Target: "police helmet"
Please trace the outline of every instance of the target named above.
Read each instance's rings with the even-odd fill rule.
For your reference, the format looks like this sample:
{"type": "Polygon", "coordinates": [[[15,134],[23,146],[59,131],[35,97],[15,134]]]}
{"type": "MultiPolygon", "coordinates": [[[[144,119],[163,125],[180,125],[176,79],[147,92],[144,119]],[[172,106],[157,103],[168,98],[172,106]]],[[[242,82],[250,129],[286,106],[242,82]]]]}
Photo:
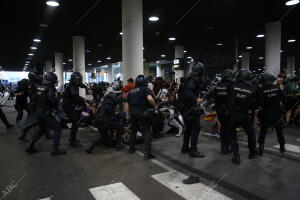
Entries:
{"type": "Polygon", "coordinates": [[[253,77],[254,77],[252,72],[250,70],[242,69],[238,71],[237,74],[237,81],[240,82],[245,82],[252,81],[253,77]]]}
{"type": "Polygon", "coordinates": [[[194,64],[193,62],[192,69],[192,75],[199,76],[203,76],[205,74],[206,70],[205,66],[200,62],[195,62],[194,64]]]}
{"type": "Polygon", "coordinates": [[[233,71],[230,69],[226,69],[222,75],[222,80],[225,81],[233,81],[234,75],[233,71]]]}
{"type": "Polygon", "coordinates": [[[147,86],[147,81],[145,77],[143,76],[145,75],[141,75],[137,76],[135,80],[135,84],[138,86],[147,86]]]}
{"type": "Polygon", "coordinates": [[[23,89],[27,87],[28,87],[29,83],[29,79],[23,79],[21,80],[17,83],[18,87],[22,88],[23,89]]]}
{"type": "Polygon", "coordinates": [[[83,80],[83,78],[81,74],[82,73],[77,72],[73,72],[71,75],[70,82],[77,85],[81,85],[83,80]]]}
{"type": "Polygon", "coordinates": [[[29,80],[34,82],[35,81],[36,81],[38,77],[36,72],[30,72],[28,75],[29,80]]]}
{"type": "Polygon", "coordinates": [[[57,75],[55,73],[51,72],[46,72],[45,76],[44,74],[44,79],[43,83],[46,84],[56,84],[58,81],[57,75]]]}
{"type": "Polygon", "coordinates": [[[275,80],[276,80],[276,77],[270,74],[266,73],[265,73],[261,75],[261,82],[264,86],[273,85],[275,80]]]}

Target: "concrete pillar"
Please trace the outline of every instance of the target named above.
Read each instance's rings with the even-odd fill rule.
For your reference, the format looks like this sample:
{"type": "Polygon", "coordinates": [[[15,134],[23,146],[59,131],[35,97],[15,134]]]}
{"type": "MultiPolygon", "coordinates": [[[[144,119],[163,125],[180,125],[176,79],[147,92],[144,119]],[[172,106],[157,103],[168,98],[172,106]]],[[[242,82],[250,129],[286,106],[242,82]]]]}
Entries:
{"type": "Polygon", "coordinates": [[[45,61],[44,75],[46,72],[52,72],[53,68],[52,63],[52,61],[45,61]]]}
{"type": "Polygon", "coordinates": [[[125,81],[129,78],[137,78],[135,77],[141,74],[144,74],[143,69],[143,0],[122,0],[122,33],[123,31],[122,40],[122,46],[123,68],[123,80],[125,81]]]}
{"type": "Polygon", "coordinates": [[[287,73],[292,75],[293,76],[294,75],[295,67],[295,57],[291,56],[292,57],[288,57],[287,60],[287,73]]]}
{"type": "Polygon", "coordinates": [[[156,77],[163,77],[163,69],[161,65],[157,62],[156,65],[157,63],[156,68],[156,77]]]}
{"type": "Polygon", "coordinates": [[[274,22],[266,24],[266,29],[265,48],[265,61],[266,73],[269,73],[275,76],[277,76],[280,72],[281,56],[280,52],[281,48],[281,23],[279,22],[274,22]]]}
{"type": "Polygon", "coordinates": [[[114,81],[113,73],[112,64],[108,64],[108,71],[107,69],[108,73],[108,82],[111,83],[114,81]]]}
{"type": "Polygon", "coordinates": [[[250,53],[248,52],[244,52],[242,53],[241,64],[241,69],[245,69],[249,70],[250,60],[249,62],[250,53]]]}
{"type": "Polygon", "coordinates": [[[64,82],[63,71],[64,73],[63,64],[63,53],[61,52],[56,52],[55,55],[55,74],[57,75],[58,79],[58,85],[57,90],[58,92],[62,92],[64,87],[64,82]]]}
{"type": "MultiPolygon", "coordinates": [[[[86,81],[85,68],[85,40],[83,36],[73,36],[73,66],[74,72],[78,72],[82,74],[83,79],[83,83],[87,82],[86,81]]],[[[80,88],[80,96],[85,97],[86,92],[85,89],[80,88]]]]}
{"type": "MultiPolygon", "coordinates": [[[[184,46],[182,45],[178,45],[176,46],[175,47],[175,59],[183,59],[184,57],[184,46]]],[[[175,80],[179,79],[184,76],[184,69],[177,69],[179,70],[175,70],[175,80]]],[[[181,67],[183,67],[182,65],[181,67]]]]}

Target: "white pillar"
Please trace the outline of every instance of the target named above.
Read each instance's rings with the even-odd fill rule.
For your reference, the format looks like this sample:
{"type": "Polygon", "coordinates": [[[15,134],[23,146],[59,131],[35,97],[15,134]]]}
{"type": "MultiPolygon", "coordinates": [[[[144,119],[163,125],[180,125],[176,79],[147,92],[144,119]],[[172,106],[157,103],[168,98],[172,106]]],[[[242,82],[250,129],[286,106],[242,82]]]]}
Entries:
{"type": "MultiPolygon", "coordinates": [[[[176,46],[175,47],[175,59],[183,59],[184,57],[184,46],[182,45],[178,45],[176,46]]],[[[184,70],[182,69],[177,69],[179,70],[175,70],[175,80],[180,79],[182,77],[184,77],[184,70]]],[[[181,67],[183,67],[182,65],[181,67]]]]}
{"type": "Polygon", "coordinates": [[[279,22],[274,22],[266,24],[266,29],[265,48],[265,61],[266,73],[269,73],[275,76],[277,76],[280,72],[281,56],[280,52],[281,48],[281,23],[279,22]]]}
{"type": "Polygon", "coordinates": [[[242,54],[241,65],[241,69],[245,69],[249,70],[249,66],[250,64],[249,60],[250,54],[249,52],[243,52],[242,54]]]}
{"type": "Polygon", "coordinates": [[[64,82],[63,71],[64,73],[63,64],[63,53],[61,52],[56,52],[55,55],[55,72],[58,78],[58,86],[57,88],[58,92],[62,92],[64,87],[64,82]]]}
{"type": "Polygon", "coordinates": [[[295,67],[295,57],[291,56],[292,57],[288,57],[287,60],[287,73],[292,75],[293,76],[294,75],[295,67]]]}
{"type": "MultiPolygon", "coordinates": [[[[82,74],[83,79],[83,83],[87,82],[86,81],[85,68],[85,41],[83,36],[73,36],[73,66],[74,72],[78,72],[82,74]]],[[[80,96],[85,97],[85,89],[80,88],[80,96]]]]}
{"type": "Polygon", "coordinates": [[[113,73],[112,64],[108,64],[108,82],[111,83],[114,81],[113,73]]]}
{"type": "Polygon", "coordinates": [[[45,65],[44,74],[47,72],[52,72],[53,66],[52,65],[52,61],[45,61],[45,65]]]}
{"type": "Polygon", "coordinates": [[[143,74],[143,15],[143,0],[122,0],[122,33],[123,31],[122,40],[122,46],[123,68],[123,80],[125,81],[130,78],[134,79],[139,75],[143,74]]]}
{"type": "Polygon", "coordinates": [[[163,70],[162,66],[157,63],[156,68],[156,77],[163,77],[163,70]]]}

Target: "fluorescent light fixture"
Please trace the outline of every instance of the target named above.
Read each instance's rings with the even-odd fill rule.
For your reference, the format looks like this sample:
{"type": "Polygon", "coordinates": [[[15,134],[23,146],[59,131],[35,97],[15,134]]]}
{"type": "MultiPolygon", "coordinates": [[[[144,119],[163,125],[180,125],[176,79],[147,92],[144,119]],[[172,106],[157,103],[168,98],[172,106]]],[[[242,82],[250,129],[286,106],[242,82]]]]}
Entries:
{"type": "Polygon", "coordinates": [[[177,39],[175,37],[171,37],[170,36],[169,41],[175,41],[177,39]]]}
{"type": "Polygon", "coordinates": [[[254,47],[249,46],[245,48],[248,50],[249,50],[253,48],[254,47]]]}
{"type": "Polygon", "coordinates": [[[150,21],[154,22],[159,20],[159,18],[155,16],[151,16],[153,17],[149,17],[149,21],[150,21]]]}
{"type": "Polygon", "coordinates": [[[30,60],[33,58],[30,57],[26,59],[30,60]]]}
{"type": "Polygon", "coordinates": [[[29,64],[31,62],[27,61],[24,63],[28,64],[27,63],[29,64]]]}
{"type": "Polygon", "coordinates": [[[263,57],[259,57],[260,60],[263,60],[265,58],[263,57]]]}
{"type": "Polygon", "coordinates": [[[164,54],[161,55],[162,59],[163,58],[167,56],[164,54]]]}
{"type": "Polygon", "coordinates": [[[289,0],[291,1],[287,1],[286,4],[288,6],[290,6],[295,5],[299,3],[299,0],[289,0]]]}
{"type": "Polygon", "coordinates": [[[283,50],[280,50],[280,53],[283,53],[283,50]]]}
{"type": "Polygon", "coordinates": [[[143,46],[143,51],[145,49],[143,46]]]}
{"type": "Polygon", "coordinates": [[[261,69],[258,69],[258,71],[261,71],[261,69]]]}
{"type": "Polygon", "coordinates": [[[56,7],[60,5],[59,4],[57,1],[53,0],[50,0],[46,2],[47,5],[52,7],[56,7]]]}
{"type": "Polygon", "coordinates": [[[185,50],[182,52],[187,53],[187,51],[185,50]]]}
{"type": "Polygon", "coordinates": [[[28,63],[26,63],[25,66],[28,66],[28,63]]]}
{"type": "Polygon", "coordinates": [[[91,51],[90,50],[86,50],[86,53],[90,53],[91,51]]]}
{"type": "Polygon", "coordinates": [[[187,59],[192,59],[192,57],[190,56],[188,56],[187,59]]]}
{"type": "Polygon", "coordinates": [[[63,64],[64,65],[66,65],[65,61],[63,64]]]}
{"type": "Polygon", "coordinates": [[[291,39],[287,41],[290,43],[296,42],[296,40],[295,39],[291,39]]]}
{"type": "Polygon", "coordinates": [[[242,58],[244,56],[240,55],[239,54],[239,58],[242,58]]]}
{"type": "Polygon", "coordinates": [[[123,32],[120,32],[121,37],[123,34],[123,32]]]}
{"type": "Polygon", "coordinates": [[[90,66],[93,65],[89,63],[88,65],[90,66]]]}
{"type": "Polygon", "coordinates": [[[68,59],[69,63],[70,62],[74,61],[72,59],[68,59]]]}
{"type": "Polygon", "coordinates": [[[99,63],[101,63],[101,60],[96,61],[99,63]]]}
{"type": "Polygon", "coordinates": [[[217,43],[217,46],[222,46],[224,44],[221,43],[217,43]]]}
{"type": "Polygon", "coordinates": [[[264,38],[266,36],[263,34],[259,34],[255,37],[260,38],[264,38]]]}
{"type": "Polygon", "coordinates": [[[34,42],[41,42],[41,40],[36,38],[37,39],[33,39],[34,42]]]}
{"type": "Polygon", "coordinates": [[[110,60],[111,60],[111,57],[108,57],[105,59],[110,60]]]}
{"type": "Polygon", "coordinates": [[[32,50],[36,50],[38,48],[36,47],[31,47],[32,50]]]}
{"type": "Polygon", "coordinates": [[[28,56],[33,56],[35,54],[29,53],[28,56]]]}

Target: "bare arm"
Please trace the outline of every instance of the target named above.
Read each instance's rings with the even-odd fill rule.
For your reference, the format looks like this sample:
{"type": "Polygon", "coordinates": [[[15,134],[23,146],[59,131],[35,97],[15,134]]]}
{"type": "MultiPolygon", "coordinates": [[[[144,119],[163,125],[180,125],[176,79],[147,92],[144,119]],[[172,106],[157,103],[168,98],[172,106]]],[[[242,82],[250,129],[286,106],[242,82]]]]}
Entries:
{"type": "Polygon", "coordinates": [[[155,109],[157,108],[156,103],[155,105],[155,101],[151,95],[148,95],[147,98],[148,101],[151,106],[155,109]]]}

